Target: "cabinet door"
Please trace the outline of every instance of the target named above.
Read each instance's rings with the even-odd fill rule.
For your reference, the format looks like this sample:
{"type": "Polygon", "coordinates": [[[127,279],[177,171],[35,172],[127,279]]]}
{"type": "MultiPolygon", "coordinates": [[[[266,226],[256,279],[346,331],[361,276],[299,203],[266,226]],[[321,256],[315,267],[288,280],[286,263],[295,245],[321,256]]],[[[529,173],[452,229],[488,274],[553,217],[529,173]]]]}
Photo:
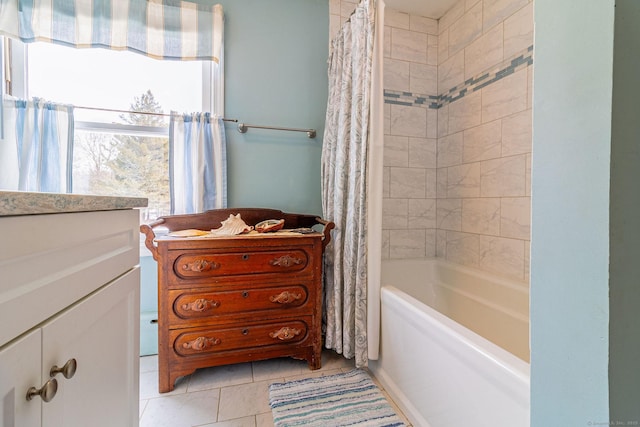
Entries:
{"type": "Polygon", "coordinates": [[[138,426],[139,372],[139,268],[136,267],[44,325],[42,331],[43,377],[48,377],[52,366],[62,367],[71,357],[77,360],[77,369],[73,378],[67,379],[60,373],[56,377],[59,383],[58,396],[42,407],[43,427],[93,427],[138,426]]]}
{"type": "Polygon", "coordinates": [[[41,377],[41,331],[37,329],[0,350],[0,426],[5,427],[33,427],[40,426],[42,400],[37,396],[30,401],[26,400],[27,390],[31,387],[40,388],[42,384],[41,377]]]}

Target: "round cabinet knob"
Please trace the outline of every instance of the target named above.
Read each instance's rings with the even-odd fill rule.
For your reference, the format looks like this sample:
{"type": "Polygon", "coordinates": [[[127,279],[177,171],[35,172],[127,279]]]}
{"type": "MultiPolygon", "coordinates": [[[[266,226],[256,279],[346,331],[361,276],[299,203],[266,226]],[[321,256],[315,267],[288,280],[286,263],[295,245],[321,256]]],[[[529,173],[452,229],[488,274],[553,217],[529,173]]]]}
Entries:
{"type": "Polygon", "coordinates": [[[55,396],[57,392],[58,384],[56,378],[50,379],[39,389],[35,387],[30,387],[27,392],[26,399],[28,401],[32,400],[36,396],[40,396],[44,402],[48,402],[52,400],[55,396]]]}
{"type": "Polygon", "coordinates": [[[67,379],[71,379],[75,375],[77,367],[77,363],[75,357],[67,361],[64,366],[60,368],[56,365],[53,366],[50,371],[50,377],[53,377],[60,373],[67,379]]]}

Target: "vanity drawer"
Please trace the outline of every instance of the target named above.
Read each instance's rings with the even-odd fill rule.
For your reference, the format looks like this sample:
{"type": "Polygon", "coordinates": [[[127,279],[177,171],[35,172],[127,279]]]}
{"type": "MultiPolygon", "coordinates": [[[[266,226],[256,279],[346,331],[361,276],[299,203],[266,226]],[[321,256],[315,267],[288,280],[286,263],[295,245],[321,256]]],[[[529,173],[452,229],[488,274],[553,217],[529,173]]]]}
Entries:
{"type": "Polygon", "coordinates": [[[180,281],[233,276],[275,273],[276,274],[299,273],[305,271],[310,265],[308,253],[301,249],[291,249],[289,250],[254,251],[210,253],[212,252],[189,252],[178,254],[173,263],[172,273],[180,281]]]}
{"type": "Polygon", "coordinates": [[[240,325],[236,327],[187,329],[170,331],[170,340],[173,344],[173,351],[180,356],[185,357],[229,351],[286,344],[299,344],[307,338],[308,325],[304,320],[291,320],[255,325],[240,325]]]}
{"type": "Polygon", "coordinates": [[[244,288],[238,285],[237,289],[212,292],[206,292],[202,290],[168,290],[169,299],[173,301],[171,315],[169,319],[171,324],[188,320],[211,318],[221,316],[246,313],[265,310],[281,310],[291,308],[298,308],[307,304],[309,293],[306,285],[295,285],[259,288],[244,288]]]}

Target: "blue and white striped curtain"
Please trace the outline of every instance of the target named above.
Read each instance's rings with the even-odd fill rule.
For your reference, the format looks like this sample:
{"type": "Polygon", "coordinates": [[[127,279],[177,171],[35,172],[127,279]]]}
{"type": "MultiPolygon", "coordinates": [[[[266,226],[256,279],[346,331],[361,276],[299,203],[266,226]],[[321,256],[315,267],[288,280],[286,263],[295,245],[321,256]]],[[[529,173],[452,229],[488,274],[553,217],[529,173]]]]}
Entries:
{"type": "Polygon", "coordinates": [[[5,100],[4,123],[4,138],[0,143],[0,188],[11,190],[64,193],[71,192],[72,179],[70,166],[73,154],[73,133],[74,126],[73,107],[66,105],[56,104],[36,98],[30,101],[10,99],[5,100]]]}
{"type": "Polygon", "coordinates": [[[221,5],[201,4],[188,1],[170,0],[0,0],[0,34],[27,42],[43,41],[56,43],[78,48],[100,47],[117,50],[128,50],[144,54],[157,59],[188,60],[208,60],[219,62],[223,42],[222,37],[223,13],[221,5]]]}
{"type": "Polygon", "coordinates": [[[223,120],[217,116],[212,116],[208,113],[179,114],[171,112],[169,141],[170,145],[169,158],[170,189],[171,197],[171,214],[178,214],[197,213],[227,206],[227,174],[226,139],[223,120]]]}

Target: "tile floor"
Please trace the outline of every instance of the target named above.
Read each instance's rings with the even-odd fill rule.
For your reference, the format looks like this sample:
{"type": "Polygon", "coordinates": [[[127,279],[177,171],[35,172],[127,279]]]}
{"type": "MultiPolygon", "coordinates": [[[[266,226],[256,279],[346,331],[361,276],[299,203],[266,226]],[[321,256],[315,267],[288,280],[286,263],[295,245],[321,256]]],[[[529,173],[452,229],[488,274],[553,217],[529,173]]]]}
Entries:
{"type": "MultiPolygon", "coordinates": [[[[158,370],[157,365],[157,356],[140,357],[140,427],[262,427],[273,426],[272,416],[268,401],[268,386],[272,383],[345,372],[354,368],[353,361],[346,359],[332,351],[325,350],[323,354],[322,369],[315,371],[310,371],[306,362],[287,358],[217,367],[197,370],[194,374],[178,379],[174,391],[162,394],[157,393],[158,370]]],[[[384,394],[400,416],[405,418],[386,393],[384,394]]]]}

